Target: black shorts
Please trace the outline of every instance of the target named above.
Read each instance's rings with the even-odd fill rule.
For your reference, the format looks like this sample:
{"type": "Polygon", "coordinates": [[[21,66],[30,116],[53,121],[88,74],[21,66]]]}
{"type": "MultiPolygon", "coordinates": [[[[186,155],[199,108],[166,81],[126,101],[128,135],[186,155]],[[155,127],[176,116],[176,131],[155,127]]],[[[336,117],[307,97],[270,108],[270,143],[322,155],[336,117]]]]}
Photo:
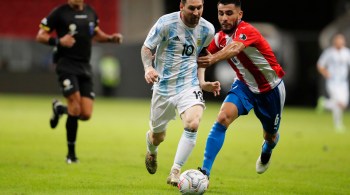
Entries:
{"type": "Polygon", "coordinates": [[[90,76],[82,75],[76,75],[65,73],[57,73],[58,75],[58,79],[60,87],[64,96],[67,97],[77,91],[79,91],[81,96],[88,97],[92,99],[96,98],[95,97],[95,93],[93,91],[93,82],[91,77],[90,76]]]}
{"type": "Polygon", "coordinates": [[[77,60],[73,60],[68,58],[60,57],[57,63],[56,72],[58,77],[59,85],[61,89],[64,96],[67,97],[75,92],[79,91],[81,96],[88,97],[94,99],[95,95],[93,91],[93,84],[91,66],[88,62],[84,61],[77,60]]]}

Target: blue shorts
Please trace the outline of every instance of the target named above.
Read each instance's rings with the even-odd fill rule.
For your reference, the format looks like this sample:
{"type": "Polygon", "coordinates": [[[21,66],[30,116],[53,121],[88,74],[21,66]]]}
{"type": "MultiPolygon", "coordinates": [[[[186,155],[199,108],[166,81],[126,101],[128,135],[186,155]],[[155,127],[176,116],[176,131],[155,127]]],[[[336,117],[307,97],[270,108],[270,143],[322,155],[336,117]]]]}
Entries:
{"type": "Polygon", "coordinates": [[[255,114],[262,124],[264,130],[268,133],[273,134],[277,132],[279,128],[281,117],[281,113],[284,106],[285,98],[285,88],[282,80],[280,84],[270,91],[265,93],[260,94],[256,94],[250,91],[248,87],[242,82],[237,79],[232,85],[231,89],[223,102],[229,102],[235,104],[238,110],[238,116],[243,115],[247,115],[253,107],[255,114]]]}

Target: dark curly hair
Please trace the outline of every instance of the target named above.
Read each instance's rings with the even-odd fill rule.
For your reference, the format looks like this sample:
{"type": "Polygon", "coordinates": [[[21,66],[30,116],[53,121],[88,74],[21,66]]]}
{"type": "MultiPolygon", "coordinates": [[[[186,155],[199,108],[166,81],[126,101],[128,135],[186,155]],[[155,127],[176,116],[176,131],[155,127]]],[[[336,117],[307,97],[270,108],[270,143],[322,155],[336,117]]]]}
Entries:
{"type": "Polygon", "coordinates": [[[218,0],[218,4],[222,4],[225,5],[229,4],[233,4],[237,7],[241,7],[241,0],[218,0]]]}

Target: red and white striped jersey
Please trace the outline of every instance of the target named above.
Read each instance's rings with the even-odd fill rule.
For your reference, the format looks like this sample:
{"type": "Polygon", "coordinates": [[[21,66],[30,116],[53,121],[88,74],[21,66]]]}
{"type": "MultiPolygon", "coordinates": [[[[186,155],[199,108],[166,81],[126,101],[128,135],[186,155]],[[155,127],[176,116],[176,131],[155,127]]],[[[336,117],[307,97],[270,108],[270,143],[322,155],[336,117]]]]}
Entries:
{"type": "Polygon", "coordinates": [[[285,73],[276,58],[269,44],[257,29],[247,22],[241,21],[238,26],[234,35],[230,36],[221,31],[215,34],[215,36],[208,48],[209,53],[215,53],[233,41],[242,42],[246,48],[236,56],[227,60],[236,73],[238,79],[246,84],[253,93],[263,93],[269,91],[278,85],[285,73]]]}

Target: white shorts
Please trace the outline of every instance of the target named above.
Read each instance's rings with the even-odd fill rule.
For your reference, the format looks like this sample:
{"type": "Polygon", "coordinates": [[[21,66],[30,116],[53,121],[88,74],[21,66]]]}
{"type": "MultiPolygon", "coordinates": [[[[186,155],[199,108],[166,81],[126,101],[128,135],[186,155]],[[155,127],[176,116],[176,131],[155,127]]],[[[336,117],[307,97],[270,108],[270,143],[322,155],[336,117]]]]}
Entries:
{"type": "Polygon", "coordinates": [[[326,88],[327,86],[327,91],[329,95],[330,99],[331,99],[344,105],[345,106],[347,106],[349,101],[349,87],[347,83],[335,83],[337,84],[331,83],[327,83],[326,88]]]}
{"type": "Polygon", "coordinates": [[[153,90],[152,100],[151,104],[150,121],[150,130],[156,133],[158,133],[166,131],[167,125],[170,120],[175,120],[176,116],[176,110],[180,115],[189,108],[195,105],[201,105],[205,109],[204,99],[203,98],[203,94],[201,89],[198,85],[198,87],[193,87],[183,91],[180,93],[173,96],[162,96],[158,94],[156,89],[153,90]]]}

